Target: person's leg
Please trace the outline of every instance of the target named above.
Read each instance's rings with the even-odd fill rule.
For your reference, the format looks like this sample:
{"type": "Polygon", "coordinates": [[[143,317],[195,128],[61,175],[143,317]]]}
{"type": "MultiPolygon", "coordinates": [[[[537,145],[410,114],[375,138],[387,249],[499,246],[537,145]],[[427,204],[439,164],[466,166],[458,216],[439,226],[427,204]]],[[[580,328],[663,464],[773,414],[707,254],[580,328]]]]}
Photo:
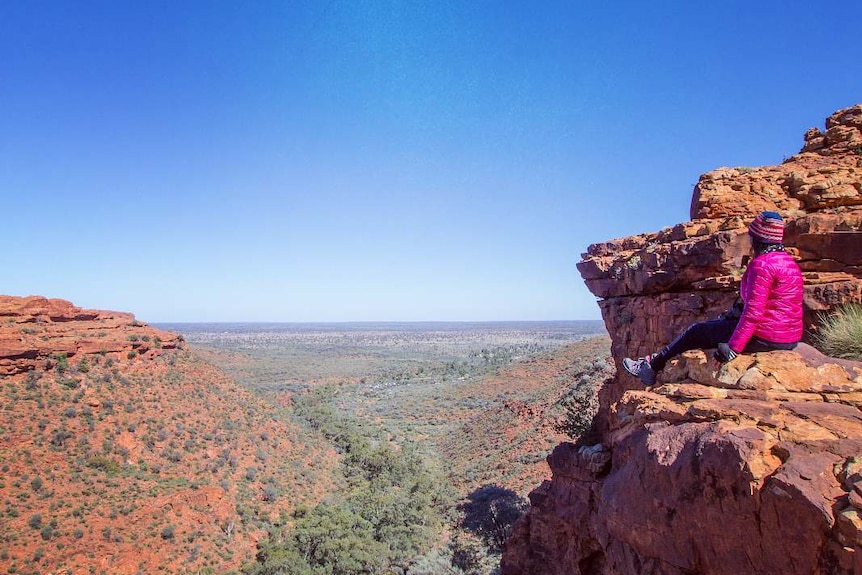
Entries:
{"type": "Polygon", "coordinates": [[[667,361],[685,351],[693,349],[704,349],[716,347],[719,343],[728,341],[737,325],[739,319],[718,319],[693,324],[684,331],[662,350],[650,358],[649,363],[654,371],[660,371],[665,365],[667,361]]]}

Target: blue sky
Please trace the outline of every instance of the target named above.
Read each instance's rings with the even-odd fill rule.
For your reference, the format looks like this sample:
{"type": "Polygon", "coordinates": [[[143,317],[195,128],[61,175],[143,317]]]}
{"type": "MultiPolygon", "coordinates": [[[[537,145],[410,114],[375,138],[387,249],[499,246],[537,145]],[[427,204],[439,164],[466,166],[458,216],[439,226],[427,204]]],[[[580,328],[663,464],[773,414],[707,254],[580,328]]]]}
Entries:
{"type": "Polygon", "coordinates": [[[687,220],[692,187],[701,173],[722,166],[774,164],[800,150],[803,132],[837,109],[862,102],[858,36],[862,2],[643,2],[283,1],[229,2],[33,1],[0,4],[0,294],[59,296],[83,307],[131,311],[145,321],[297,321],[595,319],[600,313],[574,267],[589,243],[655,230],[687,220]]]}

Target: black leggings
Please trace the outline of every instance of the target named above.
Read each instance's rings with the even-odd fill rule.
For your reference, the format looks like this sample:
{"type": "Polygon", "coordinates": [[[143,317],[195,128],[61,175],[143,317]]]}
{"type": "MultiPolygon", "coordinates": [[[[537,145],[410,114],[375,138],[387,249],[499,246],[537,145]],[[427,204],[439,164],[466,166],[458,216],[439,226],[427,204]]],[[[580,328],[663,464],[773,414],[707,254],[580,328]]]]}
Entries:
{"type": "MultiPolygon", "coordinates": [[[[650,363],[652,368],[656,371],[660,371],[665,365],[667,361],[685,351],[696,349],[703,349],[716,348],[720,342],[728,342],[734,331],[739,320],[735,319],[719,319],[696,323],[691,325],[655,356],[650,363]]],[[[751,353],[783,349],[788,350],[796,347],[796,343],[786,344],[770,342],[753,336],[744,349],[744,353],[751,353]]]]}

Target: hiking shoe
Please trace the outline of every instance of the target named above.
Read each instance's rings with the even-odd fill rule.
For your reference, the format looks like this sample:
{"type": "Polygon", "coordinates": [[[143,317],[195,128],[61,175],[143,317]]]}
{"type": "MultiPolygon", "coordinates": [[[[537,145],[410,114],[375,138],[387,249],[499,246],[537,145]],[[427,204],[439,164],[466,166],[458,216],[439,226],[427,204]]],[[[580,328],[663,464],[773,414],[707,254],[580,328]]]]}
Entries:
{"type": "Polygon", "coordinates": [[[623,361],[623,366],[627,372],[641,380],[644,385],[651,386],[655,384],[656,378],[656,373],[651,365],[651,361],[654,355],[651,355],[637,359],[625,358],[623,361]]]}

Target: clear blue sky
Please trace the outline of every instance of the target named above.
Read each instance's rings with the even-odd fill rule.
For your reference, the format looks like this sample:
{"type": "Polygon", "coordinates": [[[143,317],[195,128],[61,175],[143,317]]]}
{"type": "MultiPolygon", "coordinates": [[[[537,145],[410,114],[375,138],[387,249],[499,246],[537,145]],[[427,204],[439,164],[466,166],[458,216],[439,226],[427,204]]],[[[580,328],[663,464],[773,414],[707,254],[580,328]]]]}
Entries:
{"type": "Polygon", "coordinates": [[[859,44],[862,1],[585,2],[353,1],[10,1],[0,3],[0,294],[60,296],[84,307],[131,311],[145,321],[293,321],[594,319],[600,314],[574,267],[589,243],[654,230],[687,220],[692,187],[701,173],[722,166],[774,164],[800,150],[803,132],[837,109],[862,102],[862,63],[859,44]]]}

